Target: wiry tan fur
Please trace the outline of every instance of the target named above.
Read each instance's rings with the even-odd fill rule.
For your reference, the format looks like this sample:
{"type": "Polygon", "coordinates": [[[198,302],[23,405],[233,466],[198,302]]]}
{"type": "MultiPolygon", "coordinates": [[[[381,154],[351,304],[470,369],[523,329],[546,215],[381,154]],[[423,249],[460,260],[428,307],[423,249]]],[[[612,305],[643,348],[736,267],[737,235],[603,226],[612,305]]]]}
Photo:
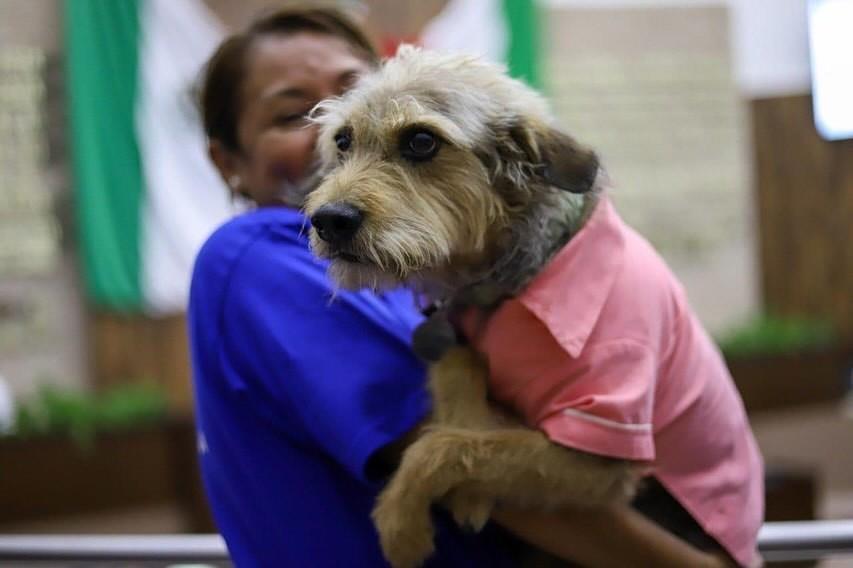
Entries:
{"type": "MultiPolygon", "coordinates": [[[[344,97],[322,103],[315,114],[322,127],[319,148],[328,172],[323,184],[309,196],[306,209],[310,216],[326,203],[346,203],[364,212],[364,221],[351,242],[331,246],[312,231],[311,244],[317,254],[332,259],[331,274],[342,286],[379,288],[405,282],[435,294],[487,306],[518,292],[577,231],[596,202],[598,164],[594,154],[554,128],[545,100],[525,85],[508,77],[500,68],[472,58],[404,49],[344,97]],[[444,141],[432,161],[412,163],[399,154],[401,132],[418,126],[434,132],[444,141]],[[351,132],[352,144],[346,152],[338,152],[334,135],[344,130],[351,132]],[[341,248],[359,262],[340,258],[341,248]]],[[[455,348],[430,369],[430,387],[434,402],[432,422],[423,435],[405,451],[399,468],[379,498],[373,515],[385,555],[395,568],[418,566],[432,551],[431,503],[443,502],[459,523],[481,529],[495,503],[538,509],[599,506],[632,496],[638,475],[631,463],[594,456],[555,445],[542,434],[507,420],[487,404],[485,367],[475,354],[466,348],[455,348]]]]}

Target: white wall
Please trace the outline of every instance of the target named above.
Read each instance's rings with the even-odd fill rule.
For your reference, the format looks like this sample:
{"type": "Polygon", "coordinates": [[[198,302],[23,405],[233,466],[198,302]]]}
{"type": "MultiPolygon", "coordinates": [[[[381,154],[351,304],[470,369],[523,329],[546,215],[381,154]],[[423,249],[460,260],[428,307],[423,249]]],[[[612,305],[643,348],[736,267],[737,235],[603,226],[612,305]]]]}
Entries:
{"type": "Polygon", "coordinates": [[[730,6],[730,26],[734,67],[739,88],[746,98],[759,98],[804,93],[810,91],[810,81],[807,24],[807,0],[542,0],[544,4],[557,7],[623,8],[659,6],[686,6],[726,4],[730,6]]]}
{"type": "Polygon", "coordinates": [[[738,83],[743,93],[750,98],[758,98],[810,92],[810,75],[807,24],[807,0],[729,0],[732,10],[731,15],[732,37],[738,83]]]}

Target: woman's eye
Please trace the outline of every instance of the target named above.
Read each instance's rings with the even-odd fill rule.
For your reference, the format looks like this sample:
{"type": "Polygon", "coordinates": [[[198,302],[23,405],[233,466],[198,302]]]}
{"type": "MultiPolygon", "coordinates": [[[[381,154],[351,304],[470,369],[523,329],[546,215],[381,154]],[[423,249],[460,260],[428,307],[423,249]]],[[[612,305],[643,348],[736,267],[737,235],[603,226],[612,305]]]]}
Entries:
{"type": "Polygon", "coordinates": [[[307,117],[307,113],[297,113],[293,114],[287,114],[277,115],[273,121],[275,125],[282,126],[291,127],[296,126],[300,124],[305,121],[307,117]]]}

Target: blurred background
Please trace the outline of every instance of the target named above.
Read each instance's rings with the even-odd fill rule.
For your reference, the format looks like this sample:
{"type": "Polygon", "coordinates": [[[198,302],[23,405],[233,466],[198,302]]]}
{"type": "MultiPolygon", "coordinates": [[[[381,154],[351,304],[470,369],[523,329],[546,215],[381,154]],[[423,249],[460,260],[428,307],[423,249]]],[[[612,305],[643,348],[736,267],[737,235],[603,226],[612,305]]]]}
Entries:
{"type": "MultiPolygon", "coordinates": [[[[853,31],[853,0],[368,0],[340,2],[362,19],[386,55],[402,42],[475,52],[508,65],[511,72],[546,92],[563,127],[599,152],[616,185],[612,195],[624,217],[657,247],[684,283],[696,310],[723,350],[744,399],[768,465],[768,520],[853,517],[853,404],[848,404],[853,348],[853,31]]],[[[255,0],[0,0],[0,429],[0,532],[200,532],[213,530],[197,478],[184,308],[193,256],[206,236],[235,210],[208,161],[192,95],[201,65],[224,36],[276,2],[255,0]]]]}

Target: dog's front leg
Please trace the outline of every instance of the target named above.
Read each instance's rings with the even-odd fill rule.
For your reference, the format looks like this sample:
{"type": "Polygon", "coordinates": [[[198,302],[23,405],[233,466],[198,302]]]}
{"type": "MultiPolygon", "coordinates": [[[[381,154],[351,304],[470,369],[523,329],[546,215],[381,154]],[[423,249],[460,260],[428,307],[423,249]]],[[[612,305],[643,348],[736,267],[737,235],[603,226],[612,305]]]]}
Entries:
{"type": "Polygon", "coordinates": [[[640,469],[630,462],[600,457],[559,446],[549,441],[541,432],[522,428],[510,428],[494,430],[469,430],[450,427],[436,426],[409,448],[404,456],[403,463],[380,501],[374,514],[381,532],[390,537],[387,542],[406,540],[392,536],[397,527],[409,524],[420,527],[428,517],[428,504],[444,498],[458,522],[481,528],[491,503],[500,502],[513,507],[542,510],[551,510],[570,507],[592,507],[627,501],[633,496],[640,474],[640,469]]]}
{"type": "Polygon", "coordinates": [[[378,498],[372,514],[373,521],[379,535],[381,548],[385,557],[393,568],[415,568],[430,556],[434,549],[434,531],[430,512],[431,504],[430,493],[423,486],[408,480],[412,475],[403,473],[406,462],[405,457],[398,471],[378,498]]]}
{"type": "MultiPolygon", "coordinates": [[[[418,566],[432,553],[434,532],[430,512],[431,506],[446,496],[455,487],[459,486],[468,478],[471,465],[460,450],[465,444],[458,444],[467,436],[473,436],[477,431],[458,428],[452,428],[457,437],[448,444],[445,435],[445,427],[435,425],[426,429],[419,439],[404,451],[400,465],[386,487],[379,495],[372,516],[379,535],[383,553],[394,568],[412,568],[418,566]]],[[[478,503],[466,498],[475,494],[466,494],[465,511],[485,511],[486,517],[490,513],[493,500],[490,496],[478,503]]]]}
{"type": "Polygon", "coordinates": [[[438,425],[443,425],[479,429],[493,426],[496,420],[487,400],[487,383],[488,369],[486,364],[474,350],[462,346],[452,348],[437,362],[429,367],[429,388],[433,403],[433,422],[438,425]]]}
{"type": "MultiPolygon", "coordinates": [[[[404,452],[398,469],[386,488],[379,496],[373,514],[385,556],[395,568],[401,568],[418,565],[432,552],[433,531],[429,510],[432,504],[446,493],[432,483],[431,475],[439,465],[428,458],[434,444],[430,443],[431,430],[427,430],[425,434],[404,452]]],[[[454,347],[429,369],[429,388],[433,402],[432,426],[452,426],[461,428],[482,429],[494,426],[499,419],[488,403],[486,382],[488,369],[477,353],[467,347],[454,347]]],[[[454,513],[460,511],[461,519],[482,518],[484,523],[492,509],[492,500],[475,498],[475,493],[456,493],[452,499],[456,506],[448,506],[454,513]]]]}
{"type": "Polygon", "coordinates": [[[446,464],[441,472],[432,474],[447,486],[473,492],[515,507],[542,510],[549,510],[572,507],[593,507],[628,501],[634,494],[642,469],[630,461],[601,457],[567,448],[553,443],[541,432],[524,428],[510,428],[482,431],[465,431],[452,428],[437,427],[430,434],[428,451],[446,464]]]}
{"type": "Polygon", "coordinates": [[[483,503],[500,502],[519,508],[550,510],[568,507],[590,507],[628,500],[633,494],[639,475],[639,471],[628,462],[603,458],[571,450],[552,443],[540,432],[522,428],[495,430],[470,430],[436,425],[406,450],[399,468],[386,489],[380,496],[373,514],[386,558],[397,568],[407,568],[419,565],[433,550],[433,532],[429,510],[431,504],[450,495],[449,507],[461,502],[463,511],[452,511],[459,522],[482,526],[483,503]],[[474,495],[475,508],[463,495],[474,495]],[[464,498],[453,497],[454,490],[464,498]]]}
{"type": "MultiPolygon", "coordinates": [[[[385,488],[378,497],[372,515],[379,537],[384,556],[394,568],[416,568],[434,551],[433,539],[434,533],[430,511],[432,504],[440,494],[440,490],[433,482],[430,471],[423,469],[429,462],[427,453],[430,445],[427,441],[432,433],[428,430],[404,452],[399,467],[385,488]]],[[[436,468],[438,464],[433,463],[431,467],[436,468]]]]}

